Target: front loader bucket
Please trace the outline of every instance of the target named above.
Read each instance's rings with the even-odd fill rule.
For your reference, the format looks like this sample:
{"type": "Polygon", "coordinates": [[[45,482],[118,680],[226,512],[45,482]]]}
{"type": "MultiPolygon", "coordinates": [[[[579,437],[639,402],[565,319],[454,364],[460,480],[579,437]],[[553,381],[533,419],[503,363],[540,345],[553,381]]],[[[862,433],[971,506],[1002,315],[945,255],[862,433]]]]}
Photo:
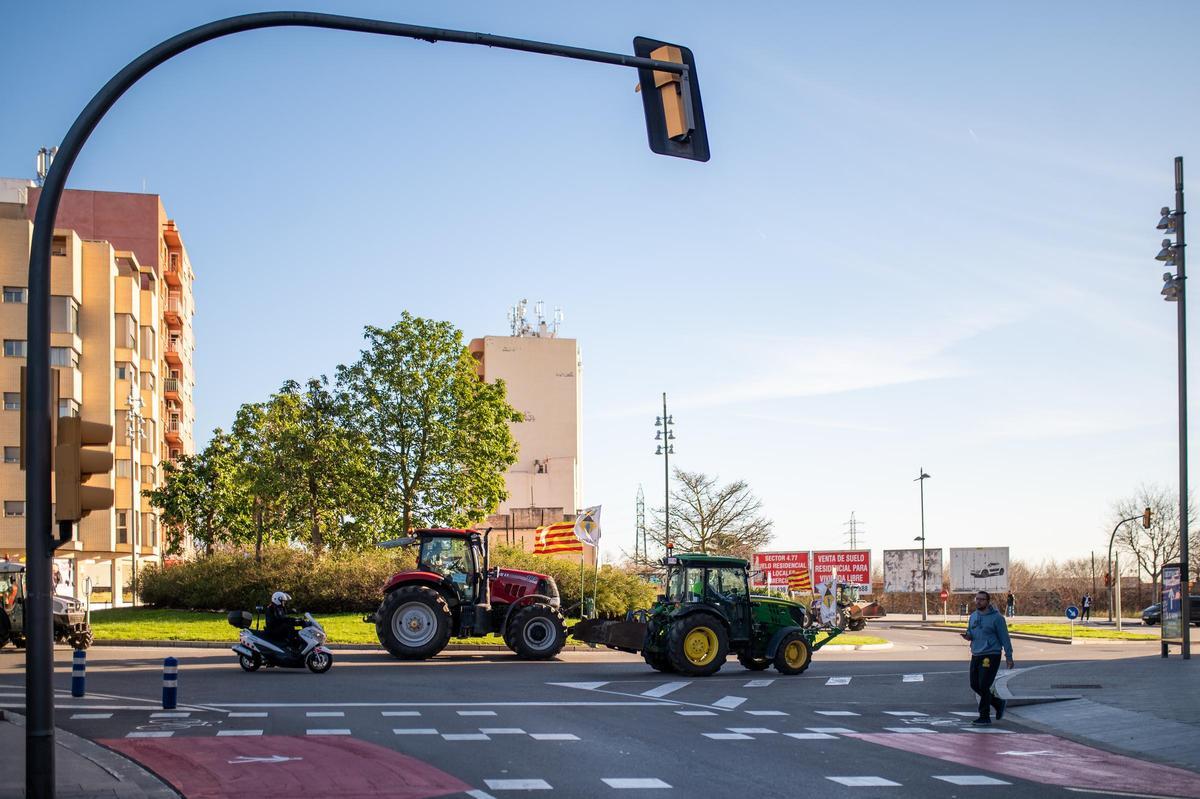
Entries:
{"type": "Polygon", "coordinates": [[[639,621],[617,621],[593,619],[585,619],[571,628],[570,633],[574,638],[589,644],[598,644],[629,652],[642,652],[648,625],[639,621]]]}

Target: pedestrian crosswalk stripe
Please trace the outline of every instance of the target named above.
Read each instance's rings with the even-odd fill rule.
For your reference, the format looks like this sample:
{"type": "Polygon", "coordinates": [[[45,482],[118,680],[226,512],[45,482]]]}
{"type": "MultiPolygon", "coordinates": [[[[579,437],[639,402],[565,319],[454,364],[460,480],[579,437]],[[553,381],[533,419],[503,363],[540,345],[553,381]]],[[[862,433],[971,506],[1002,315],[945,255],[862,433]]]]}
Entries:
{"type": "Polygon", "coordinates": [[[421,711],[384,711],[380,714],[385,717],[416,717],[421,715],[421,711]]]}
{"type": "Polygon", "coordinates": [[[484,734],[491,735],[516,734],[522,735],[526,734],[524,730],[520,728],[480,728],[480,732],[484,734]]]}
{"type": "Polygon", "coordinates": [[[615,789],[671,789],[671,785],[657,778],[602,778],[602,782],[615,789]]]}
{"type": "Polygon", "coordinates": [[[400,728],[398,729],[393,729],[393,733],[397,735],[438,735],[438,730],[431,728],[400,728]]]}
{"type": "Polygon", "coordinates": [[[902,679],[903,682],[924,682],[924,674],[905,674],[902,679]]]}
{"type": "Polygon", "coordinates": [[[713,706],[728,709],[733,709],[744,703],[746,699],[742,697],[730,696],[726,696],[712,703],[713,706]]]}
{"type": "Polygon", "coordinates": [[[306,735],[318,736],[351,735],[351,730],[344,728],[333,728],[329,729],[306,729],[306,735]]]}
{"type": "Polygon", "coordinates": [[[660,698],[676,691],[690,684],[689,680],[679,682],[670,682],[640,693],[643,696],[654,698],[660,698]]]}
{"type": "Polygon", "coordinates": [[[266,712],[231,712],[227,714],[229,718],[266,718],[269,714],[266,712]]]}
{"type": "Polygon", "coordinates": [[[770,685],[776,680],[772,679],[759,679],[747,682],[744,687],[748,688],[765,687],[770,685]]]}
{"type": "Polygon", "coordinates": [[[874,776],[843,776],[839,777],[829,776],[825,778],[848,787],[891,787],[900,786],[900,783],[874,776]]]}
{"type": "Polygon", "coordinates": [[[824,685],[829,686],[848,685],[851,681],[851,677],[846,676],[844,677],[830,677],[824,685]]]}
{"type": "Polygon", "coordinates": [[[309,711],[304,714],[308,717],[344,717],[344,711],[309,711]]]}
{"type": "Polygon", "coordinates": [[[104,719],[112,718],[113,713],[77,713],[70,716],[71,720],[104,719]]]}
{"type": "Polygon", "coordinates": [[[836,739],[837,736],[825,733],[813,732],[809,732],[807,733],[784,733],[785,737],[802,740],[821,740],[836,739]]]}
{"type": "Polygon", "coordinates": [[[700,710],[677,710],[675,713],[682,716],[715,716],[719,714],[712,711],[700,710]]]}
{"type": "Polygon", "coordinates": [[[725,728],[731,732],[745,734],[775,734],[777,731],[766,728],[742,728],[725,728]]]}
{"type": "Polygon", "coordinates": [[[494,711],[490,711],[484,710],[485,711],[471,710],[461,710],[456,712],[458,716],[495,716],[498,714],[494,711]]]}
{"type": "Polygon", "coordinates": [[[851,734],[855,732],[854,730],[848,728],[838,727],[807,727],[806,729],[812,732],[831,734],[851,734]]]}
{"type": "Polygon", "coordinates": [[[484,781],[489,789],[498,791],[503,790],[552,790],[552,786],[546,781],[539,779],[485,779],[484,781]]]}
{"type": "Polygon", "coordinates": [[[580,740],[576,735],[564,733],[533,733],[529,736],[535,740],[544,741],[576,741],[580,740]]]}
{"type": "Polygon", "coordinates": [[[886,731],[897,733],[936,733],[936,731],[928,728],[918,727],[884,727],[886,731]]]}
{"type": "Polygon", "coordinates": [[[740,733],[703,733],[703,736],[714,740],[753,740],[752,736],[740,733]]]}
{"type": "Polygon", "coordinates": [[[969,718],[975,718],[979,716],[977,712],[951,711],[951,715],[969,718]]]}
{"type": "Polygon", "coordinates": [[[1012,730],[994,728],[985,726],[981,727],[975,727],[969,726],[964,728],[971,732],[989,734],[1011,734],[1012,730]]]}
{"type": "Polygon", "coordinates": [[[776,710],[750,710],[745,712],[750,715],[757,716],[788,716],[789,714],[785,712],[776,710]]]}
{"type": "Polygon", "coordinates": [[[221,730],[217,732],[217,737],[250,736],[263,736],[263,730],[221,730]]]}
{"type": "Polygon", "coordinates": [[[980,775],[949,775],[941,776],[933,775],[933,778],[942,781],[961,786],[984,786],[1011,785],[1012,783],[986,776],[980,775]]]}
{"type": "Polygon", "coordinates": [[[479,733],[454,733],[452,734],[442,734],[441,736],[444,740],[451,741],[487,741],[491,740],[487,734],[479,733]]]}
{"type": "Polygon", "coordinates": [[[850,711],[825,711],[817,710],[819,711],[814,711],[816,714],[828,716],[859,716],[862,714],[850,711]]]}
{"type": "Polygon", "coordinates": [[[158,730],[159,731],[136,731],[128,733],[125,737],[128,738],[163,738],[173,736],[174,732],[158,730]]]}
{"type": "Polygon", "coordinates": [[[189,712],[155,712],[150,714],[150,718],[188,718],[192,714],[189,712]]]}
{"type": "MultiPolygon", "coordinates": [[[[885,714],[899,717],[914,716],[927,716],[928,714],[916,711],[883,711],[885,714]]],[[[967,715],[973,715],[972,713],[967,715]]]]}

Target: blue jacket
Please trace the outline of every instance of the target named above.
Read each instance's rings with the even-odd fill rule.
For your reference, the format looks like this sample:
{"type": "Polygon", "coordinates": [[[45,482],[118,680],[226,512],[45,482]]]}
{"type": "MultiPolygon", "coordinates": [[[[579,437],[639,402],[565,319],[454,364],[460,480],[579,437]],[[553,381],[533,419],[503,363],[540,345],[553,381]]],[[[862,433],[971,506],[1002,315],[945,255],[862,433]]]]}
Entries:
{"type": "Polygon", "coordinates": [[[1013,659],[1013,651],[1005,620],[995,607],[990,606],[986,612],[975,611],[969,617],[967,634],[971,643],[971,655],[999,654],[1002,650],[1009,660],[1013,659]]]}

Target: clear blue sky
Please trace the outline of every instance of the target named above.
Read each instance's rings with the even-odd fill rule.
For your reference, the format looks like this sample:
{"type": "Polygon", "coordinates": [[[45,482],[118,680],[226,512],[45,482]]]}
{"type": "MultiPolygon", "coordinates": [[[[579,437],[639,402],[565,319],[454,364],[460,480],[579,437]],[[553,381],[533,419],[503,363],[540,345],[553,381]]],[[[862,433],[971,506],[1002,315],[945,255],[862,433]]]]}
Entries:
{"type": "MultiPolygon", "coordinates": [[[[505,309],[522,296],[566,309],[565,334],[579,339],[584,357],[584,500],[603,507],[607,543],[629,546],[638,483],[653,504],[662,493],[662,468],[652,442],[660,392],[667,390],[678,425],[677,466],[750,481],[778,526],[776,548],[834,548],[854,510],[873,550],[910,545],[919,528],[916,469],[927,468],[926,517],[930,546],[1011,545],[1014,558],[1084,556],[1103,547],[1112,502],[1145,482],[1175,487],[1175,308],[1159,298],[1157,210],[1172,201],[1172,157],[1189,155],[1193,204],[1200,203],[1198,4],[1182,2],[940,3],[294,3],[289,6],[628,51],[636,34],[680,42],[695,50],[714,157],[705,165],[650,154],[631,70],[479,48],[312,30],[257,31],[206,45],[153,72],[122,100],[94,134],[71,177],[71,187],[159,193],[181,227],[197,272],[198,429],[227,425],[237,405],[355,358],[364,324],[390,325],[403,310],[453,321],[469,336],[505,333],[505,309]]],[[[1,176],[29,177],[37,147],[58,143],[78,111],[107,78],[144,49],[196,23],[264,7],[234,2],[6,3],[0,9],[1,176]]]]}

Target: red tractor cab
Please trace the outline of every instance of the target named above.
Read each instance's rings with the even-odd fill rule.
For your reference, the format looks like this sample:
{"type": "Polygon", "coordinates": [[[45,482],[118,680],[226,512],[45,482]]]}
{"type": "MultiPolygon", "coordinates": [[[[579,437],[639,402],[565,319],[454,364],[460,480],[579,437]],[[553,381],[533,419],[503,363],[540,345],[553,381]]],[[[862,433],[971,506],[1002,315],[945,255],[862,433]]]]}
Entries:
{"type": "Polygon", "coordinates": [[[379,642],[395,657],[405,659],[425,659],[440,653],[451,637],[463,638],[493,634],[501,636],[505,644],[523,659],[549,659],[561,652],[567,636],[558,590],[553,577],[532,572],[490,567],[487,533],[456,529],[424,529],[413,531],[411,535],[380,544],[384,547],[418,546],[416,570],[395,573],[384,587],[384,599],[378,610],[363,620],[374,624],[379,642]]]}

